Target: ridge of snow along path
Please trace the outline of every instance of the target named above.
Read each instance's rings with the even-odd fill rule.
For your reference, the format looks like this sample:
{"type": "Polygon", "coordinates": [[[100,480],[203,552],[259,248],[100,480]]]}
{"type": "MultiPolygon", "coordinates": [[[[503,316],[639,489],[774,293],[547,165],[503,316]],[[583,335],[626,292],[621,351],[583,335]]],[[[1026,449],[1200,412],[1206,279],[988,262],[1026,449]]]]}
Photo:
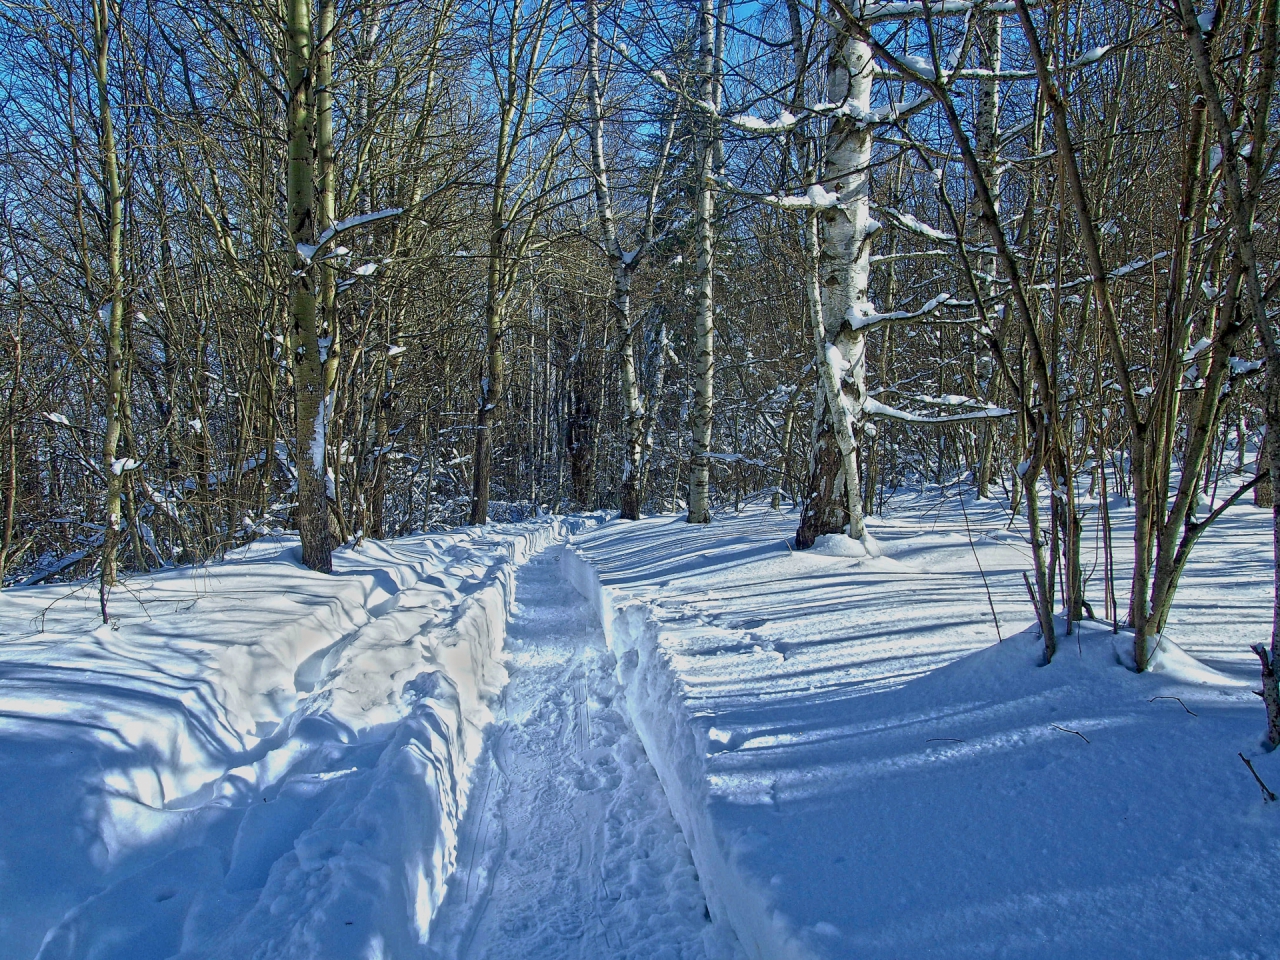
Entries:
{"type": "MultiPolygon", "coordinates": [[[[1280,883],[1280,803],[1268,803],[1237,753],[1245,755],[1272,789],[1280,789],[1280,753],[1262,749],[1265,720],[1248,643],[1268,637],[1271,601],[1270,512],[1238,504],[1198,543],[1151,672],[1137,676],[1121,664],[1132,638],[1096,623],[1060,640],[1058,656],[1046,667],[1020,574],[1031,566],[1025,543],[997,501],[943,499],[935,487],[924,497],[902,497],[871,524],[883,556],[852,558],[836,542],[800,555],[788,546],[798,515],[753,508],[697,526],[669,516],[606,524],[573,540],[560,565],[601,618],[633,720],[690,846],[712,915],[731,924],[751,960],[1033,958],[1274,960],[1280,956],[1280,928],[1265,903],[1280,883]],[[1005,641],[997,643],[992,605],[1005,641]]],[[[1112,502],[1118,571],[1131,544],[1132,512],[1119,497],[1112,502]]],[[[1085,539],[1086,563],[1100,549],[1090,528],[1085,539]]],[[[1090,597],[1101,610],[1098,564],[1090,597]]]]}
{"type": "MultiPolygon", "coordinates": [[[[112,596],[112,625],[100,626],[93,587],[43,586],[0,595],[0,958],[480,960],[597,957],[817,960],[829,958],[1205,958],[1275,960],[1280,934],[1260,900],[1280,882],[1280,803],[1266,803],[1239,753],[1272,788],[1280,788],[1280,755],[1260,748],[1264,723],[1247,644],[1268,634],[1271,591],[1270,512],[1238,504],[1199,543],[1149,674],[1124,669],[1126,639],[1095,623],[1060,641],[1057,659],[1044,668],[1021,578],[1027,547],[998,502],[944,496],[899,497],[873,525],[881,556],[853,556],[840,538],[800,555],[787,546],[797,516],[753,508],[701,527],[670,516],[600,525],[600,516],[458,531],[338,551],[332,578],[301,569],[294,540],[260,541],[225,563],[135,578],[112,596]]],[[[1120,564],[1132,513],[1115,499],[1120,564]]]]}
{"type": "Polygon", "coordinates": [[[457,828],[492,701],[506,683],[502,646],[518,566],[538,551],[601,518],[579,517],[415,537],[335,552],[335,576],[317,575],[299,566],[295,539],[261,540],[226,562],[135,577],[111,595],[111,626],[101,625],[94,585],[57,585],[5,591],[0,599],[0,958],[147,960],[163,958],[404,958],[422,954],[427,929],[455,863],[457,828]]]}
{"type": "Polygon", "coordinates": [[[516,604],[507,639],[509,681],[495,709],[460,838],[458,870],[432,926],[428,954],[441,960],[730,960],[735,945],[732,932],[711,925],[690,854],[642,746],[628,723],[612,657],[591,608],[559,577],[560,553],[554,547],[530,561],[518,571],[516,604]]]}

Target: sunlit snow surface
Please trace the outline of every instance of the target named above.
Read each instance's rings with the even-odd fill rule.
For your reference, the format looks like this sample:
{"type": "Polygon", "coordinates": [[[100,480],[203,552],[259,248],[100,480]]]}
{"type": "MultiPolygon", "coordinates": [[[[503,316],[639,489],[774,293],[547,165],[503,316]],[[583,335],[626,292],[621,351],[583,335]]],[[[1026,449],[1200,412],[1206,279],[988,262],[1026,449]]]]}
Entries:
{"type": "MultiPolygon", "coordinates": [[[[577,539],[566,569],[605,620],[634,717],[694,853],[713,912],[728,917],[753,958],[1280,957],[1280,930],[1256,899],[1280,881],[1280,804],[1268,804],[1236,752],[1243,752],[1273,788],[1280,787],[1280,758],[1260,749],[1264,712],[1250,689],[1257,667],[1246,645],[1268,637],[1271,599],[1270,512],[1239,505],[1201,540],[1181,589],[1156,671],[1139,677],[1119,665],[1110,629],[1096,624],[1063,640],[1056,662],[1045,668],[1021,574],[1030,564],[1026,542],[998,503],[946,498],[935,489],[903,499],[871,528],[884,556],[861,558],[790,550],[798,515],[753,508],[697,528],[670,517],[611,524],[577,539]],[[998,644],[992,604],[1005,642],[998,644]]],[[[1092,604],[1102,612],[1100,546],[1090,525],[1084,541],[1092,604]]],[[[1117,498],[1115,547],[1120,578],[1131,550],[1131,511],[1117,498]]]]}
{"type": "Polygon", "coordinates": [[[663,790],[625,714],[626,705],[615,677],[615,662],[588,605],[559,574],[561,555],[555,548],[531,560],[518,574],[516,606],[507,639],[509,682],[497,704],[459,840],[458,868],[431,929],[428,958],[442,960],[735,960],[734,937],[724,924],[712,925],[688,846],[667,805],[663,790]]]}
{"type": "Polygon", "coordinates": [[[301,568],[296,540],[262,540],[227,562],[136,577],[113,591],[104,627],[93,585],[10,590],[0,598],[0,958],[95,958],[230,957],[409,957],[420,951],[455,859],[457,826],[491,701],[507,683],[501,648],[518,563],[591,520],[580,518],[419,537],[339,550],[331,578],[301,568]]]}
{"type": "MultiPolygon", "coordinates": [[[[294,540],[262,541],[228,562],[134,578],[111,596],[112,625],[102,626],[93,587],[49,586],[0,593],[0,958],[192,958],[713,958],[741,951],[752,958],[1278,958],[1280,935],[1265,901],[1280,879],[1280,804],[1265,804],[1238,751],[1279,791],[1280,758],[1260,749],[1263,718],[1249,644],[1268,636],[1271,598],[1270,513],[1239,505],[1198,543],[1153,672],[1140,678],[1121,667],[1110,630],[1098,624],[1063,640],[1055,664],[1043,668],[1021,573],[1030,563],[1025,539],[997,501],[958,500],[953,489],[901,496],[869,526],[880,556],[833,541],[802,555],[789,546],[799,516],[755,507],[694,527],[668,515],[631,523],[578,518],[420,537],[338,551],[333,578],[302,570],[294,540]]],[[[1100,546],[1091,520],[1084,541],[1091,604],[1102,612],[1100,546]]],[[[1131,546],[1131,511],[1115,499],[1119,577],[1131,546]]]]}

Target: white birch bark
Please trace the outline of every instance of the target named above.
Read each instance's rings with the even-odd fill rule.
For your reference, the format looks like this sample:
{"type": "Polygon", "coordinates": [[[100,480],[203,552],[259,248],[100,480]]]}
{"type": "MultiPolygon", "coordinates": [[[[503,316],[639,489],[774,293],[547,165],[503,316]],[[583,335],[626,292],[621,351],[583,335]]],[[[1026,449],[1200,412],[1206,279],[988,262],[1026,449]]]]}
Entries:
{"type": "MultiPolygon", "coordinates": [[[[675,131],[675,112],[668,123],[649,197],[642,236],[635,251],[624,251],[619,240],[609,177],[609,168],[604,139],[604,93],[601,81],[599,27],[599,9],[597,0],[587,0],[587,91],[590,110],[590,148],[593,189],[603,248],[608,259],[613,282],[610,303],[611,320],[619,332],[618,358],[621,378],[625,448],[620,495],[620,514],[623,519],[639,519],[642,502],[646,457],[653,444],[647,439],[646,423],[651,415],[641,388],[636,359],[636,331],[631,316],[630,280],[654,240],[656,197],[675,131]]],[[[662,381],[661,365],[666,362],[666,352],[659,351],[657,385],[662,381]]]]}
{"type": "MultiPolygon", "coordinates": [[[[849,107],[830,121],[821,184],[827,192],[838,194],[839,203],[816,214],[818,235],[810,237],[817,246],[816,274],[809,283],[809,303],[817,366],[824,391],[816,415],[825,416],[838,451],[838,458],[817,448],[813,451],[809,497],[796,541],[806,547],[819,535],[837,532],[844,524],[834,519],[842,513],[847,516],[847,534],[858,540],[867,539],[863,520],[858,443],[865,417],[866,385],[866,340],[856,321],[874,311],[868,301],[871,222],[869,200],[872,135],[870,127],[858,120],[870,112],[873,72],[872,50],[838,21],[832,24],[827,81],[828,101],[849,107]],[[819,475],[838,463],[838,474],[833,481],[819,475]]],[[[815,446],[831,442],[821,424],[815,432],[815,446]]]]}
{"type": "MultiPolygon", "coordinates": [[[[709,501],[710,463],[714,399],[714,237],[716,143],[718,135],[714,118],[704,113],[699,121],[697,229],[698,253],[697,267],[698,285],[695,326],[696,373],[692,419],[692,441],[687,522],[708,524],[711,518],[709,501]]],[[[700,0],[699,31],[701,84],[700,99],[719,108],[716,59],[718,24],[714,0],[700,0]]]]}
{"type": "Polygon", "coordinates": [[[640,486],[645,430],[645,413],[640,390],[635,353],[634,331],[630,313],[630,287],[632,264],[637,258],[625,256],[618,239],[609,180],[608,160],[605,153],[603,91],[600,75],[599,9],[596,0],[587,0],[588,39],[588,65],[587,90],[590,109],[590,146],[593,189],[602,241],[612,275],[610,312],[619,332],[619,360],[624,411],[625,452],[620,497],[621,516],[625,519],[639,519],[640,486]]]}

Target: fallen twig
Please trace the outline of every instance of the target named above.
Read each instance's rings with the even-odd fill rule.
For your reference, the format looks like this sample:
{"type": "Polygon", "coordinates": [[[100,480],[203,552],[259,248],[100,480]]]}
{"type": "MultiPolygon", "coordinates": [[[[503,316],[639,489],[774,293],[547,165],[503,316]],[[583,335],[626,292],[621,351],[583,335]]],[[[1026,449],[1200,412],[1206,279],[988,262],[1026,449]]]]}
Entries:
{"type": "Polygon", "coordinates": [[[1190,710],[1180,698],[1175,696],[1155,696],[1157,697],[1150,698],[1148,702],[1154,702],[1157,700],[1175,700],[1181,705],[1188,714],[1198,717],[1198,714],[1190,710]]]}
{"type": "Polygon", "coordinates": [[[1037,619],[1039,614],[1039,605],[1035,589],[1027,572],[1024,569],[1022,576],[1026,589],[1034,611],[1036,611],[1037,619]]]}
{"type": "Polygon", "coordinates": [[[1268,788],[1257,773],[1249,759],[1245,757],[1242,753],[1238,754],[1253,776],[1263,793],[1264,798],[1264,802],[1273,802],[1277,800],[1277,796],[1268,788]]]}
{"type": "Polygon", "coordinates": [[[1069,729],[1052,723],[1049,725],[1056,729],[1066,733],[1073,734],[1079,737],[1087,743],[1090,743],[1089,739],[1080,731],[1069,729]]]}
{"type": "Polygon", "coordinates": [[[924,742],[953,742],[964,743],[967,741],[953,738],[929,738],[924,742]]]}

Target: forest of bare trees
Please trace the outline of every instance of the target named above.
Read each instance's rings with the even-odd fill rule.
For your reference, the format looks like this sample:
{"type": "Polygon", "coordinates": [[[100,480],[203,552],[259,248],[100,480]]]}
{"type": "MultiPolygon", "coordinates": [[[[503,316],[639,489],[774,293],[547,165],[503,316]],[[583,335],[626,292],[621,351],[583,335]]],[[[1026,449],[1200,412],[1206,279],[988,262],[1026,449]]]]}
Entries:
{"type": "MultiPolygon", "coordinates": [[[[680,513],[699,523],[753,500],[797,509],[797,547],[841,531],[875,549],[863,523],[902,484],[1009,497],[1026,524],[1035,569],[1027,584],[1052,657],[1055,614],[1131,625],[1138,669],[1167,618],[1188,553],[1226,503],[1207,495],[1232,471],[1249,477],[1236,494],[1270,504],[1269,467],[1279,468],[1280,390],[1275,104],[1278,0],[963,0],[734,2],[725,0],[6,0],[0,7],[0,425],[3,584],[96,576],[106,590],[127,572],[205,561],[265,533],[298,530],[307,566],[327,570],[333,547],[362,538],[574,509],[680,513]],[[1098,570],[1081,561],[1081,527],[1117,493],[1134,501],[1137,532],[1098,570]]],[[[1260,655],[1273,742],[1280,742],[1279,628],[1260,655]]]]}

